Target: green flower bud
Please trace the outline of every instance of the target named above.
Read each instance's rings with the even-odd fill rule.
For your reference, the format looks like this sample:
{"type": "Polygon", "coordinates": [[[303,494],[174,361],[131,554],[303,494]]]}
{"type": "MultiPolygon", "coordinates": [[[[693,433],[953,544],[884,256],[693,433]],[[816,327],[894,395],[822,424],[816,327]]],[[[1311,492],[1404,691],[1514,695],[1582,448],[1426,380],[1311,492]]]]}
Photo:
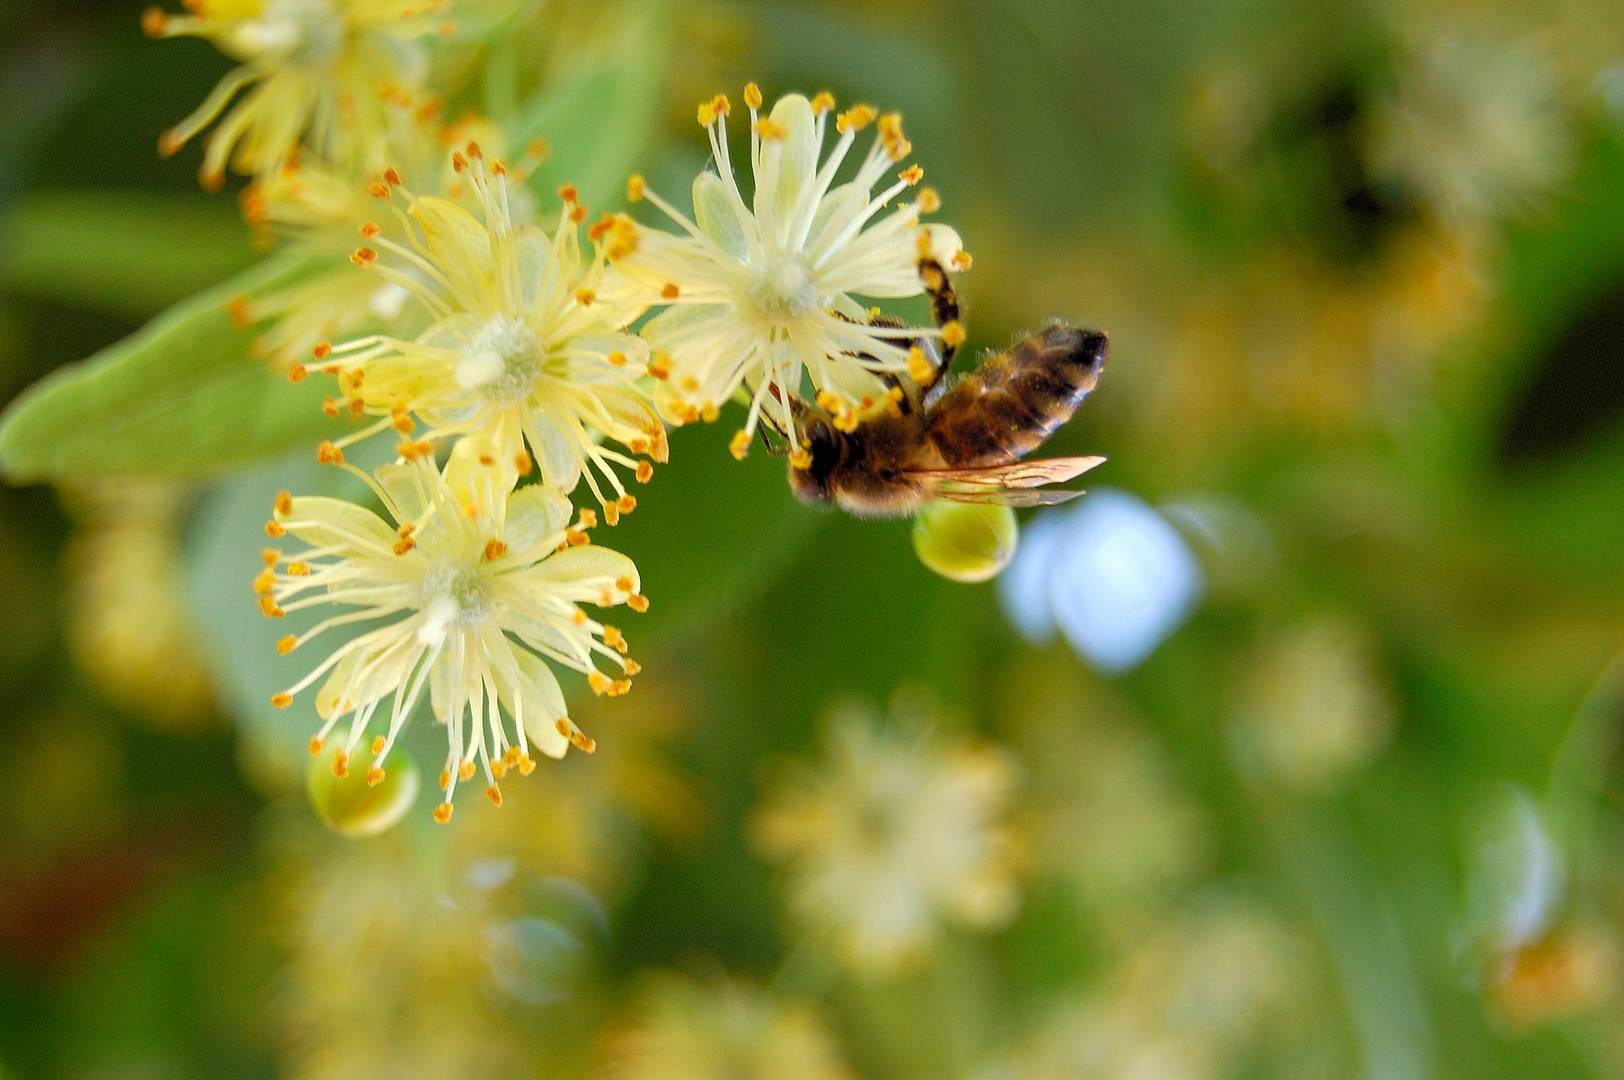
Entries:
{"type": "Polygon", "coordinates": [[[329,827],[353,839],[381,834],[399,823],[416,799],[420,784],[420,776],[416,763],[399,749],[390,752],[383,766],[375,766],[373,750],[363,745],[352,754],[345,755],[340,747],[330,747],[313,754],[307,777],[307,789],[313,809],[329,827]]]}
{"type": "Polygon", "coordinates": [[[913,544],[920,561],[934,572],[953,581],[972,583],[990,580],[1003,570],[1013,557],[1017,545],[1018,527],[1013,510],[1007,506],[936,500],[926,505],[916,517],[913,528],[913,544]]]}

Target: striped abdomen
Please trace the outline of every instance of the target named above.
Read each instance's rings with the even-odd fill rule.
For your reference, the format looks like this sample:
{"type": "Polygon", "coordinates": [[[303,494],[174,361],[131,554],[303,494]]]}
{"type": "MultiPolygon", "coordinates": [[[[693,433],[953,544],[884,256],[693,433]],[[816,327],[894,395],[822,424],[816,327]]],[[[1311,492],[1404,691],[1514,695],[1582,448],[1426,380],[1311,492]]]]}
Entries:
{"type": "Polygon", "coordinates": [[[1013,463],[1037,448],[1068,420],[1095,385],[1106,363],[1107,339],[1105,333],[1057,324],[1025,339],[991,359],[946,392],[930,411],[928,435],[948,466],[962,467],[1013,463]]]}

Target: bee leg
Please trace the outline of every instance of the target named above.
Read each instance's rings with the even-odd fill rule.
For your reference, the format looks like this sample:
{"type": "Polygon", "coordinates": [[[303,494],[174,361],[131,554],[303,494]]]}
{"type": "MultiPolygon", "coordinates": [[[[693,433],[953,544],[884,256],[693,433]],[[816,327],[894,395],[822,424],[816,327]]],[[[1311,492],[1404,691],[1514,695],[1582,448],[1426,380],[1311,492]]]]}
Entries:
{"type": "MultiPolygon", "coordinates": [[[[762,410],[760,416],[761,426],[757,429],[764,451],[773,456],[788,456],[788,435],[776,417],[768,410],[762,410]],[[776,445],[768,436],[769,428],[782,441],[782,445],[776,445]]],[[[778,389],[775,384],[769,391],[776,399],[779,395],[778,389]]]]}
{"type": "Polygon", "coordinates": [[[789,455],[788,440],[787,435],[779,423],[771,417],[763,414],[762,418],[763,422],[758,429],[758,434],[763,448],[766,453],[775,457],[784,457],[789,455]],[[769,428],[777,437],[777,441],[769,437],[769,428]]]}
{"type": "MultiPolygon", "coordinates": [[[[931,299],[934,320],[938,328],[944,330],[950,325],[958,326],[961,313],[961,306],[951,278],[943,266],[934,258],[926,257],[919,261],[918,268],[922,283],[931,299]]],[[[957,351],[957,342],[949,341],[944,334],[934,372],[928,381],[920,384],[921,391],[926,393],[937,384],[951,366],[957,351]]]]}
{"type": "MultiPolygon", "coordinates": [[[[876,374],[888,390],[898,389],[903,392],[898,404],[904,413],[912,412],[912,399],[908,387],[897,373],[889,371],[877,371],[876,374]]],[[[867,325],[895,329],[904,328],[906,324],[895,318],[881,314],[876,311],[869,316],[867,325]]],[[[878,364],[877,358],[865,353],[853,355],[878,364]]],[[[917,344],[915,340],[909,339],[908,345],[917,344]]]]}

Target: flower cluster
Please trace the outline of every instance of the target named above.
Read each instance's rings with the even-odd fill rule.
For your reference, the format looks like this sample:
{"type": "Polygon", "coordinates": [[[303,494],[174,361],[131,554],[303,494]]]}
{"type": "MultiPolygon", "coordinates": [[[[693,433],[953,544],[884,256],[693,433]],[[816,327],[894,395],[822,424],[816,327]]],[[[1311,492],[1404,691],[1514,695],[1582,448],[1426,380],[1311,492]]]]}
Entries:
{"type": "Polygon", "coordinates": [[[239,61],[196,110],[160,138],[159,150],[168,157],[217,120],[219,124],[208,140],[200,177],[206,188],[219,188],[228,164],[244,174],[265,175],[275,171],[300,142],[308,143],[322,158],[366,167],[377,165],[384,153],[385,112],[390,95],[417,89],[426,79],[429,58],[420,39],[451,27],[443,18],[446,0],[187,0],[187,14],[174,17],[155,7],[144,14],[141,25],[153,37],[196,36],[212,41],[221,51],[239,61]]]}
{"type": "Polygon", "coordinates": [[[823,768],[794,774],[757,817],[756,840],[764,854],[789,866],[794,911],[809,930],[836,943],[844,964],[859,972],[890,973],[920,959],[947,923],[988,929],[1008,922],[1018,906],[1022,847],[1010,817],[1017,781],[1016,763],[999,747],[982,741],[933,739],[922,715],[903,708],[891,723],[863,708],[835,715],[828,734],[828,754],[823,768]]]}
{"type": "Polygon", "coordinates": [[[614,212],[591,220],[578,190],[566,183],[545,215],[531,178],[546,149],[534,144],[513,155],[506,131],[475,114],[445,123],[429,42],[455,28],[453,4],[438,0],[188,0],[186,15],[149,11],[142,24],[154,36],[200,35],[240,62],[200,107],[161,140],[167,154],[216,123],[203,155],[204,186],[218,187],[228,166],[251,177],[241,199],[245,216],[266,247],[280,242],[327,267],[232,302],[233,319],[256,330],[255,349],[297,382],[316,375],[332,380],[324,411],[350,425],[319,445],[317,458],[362,480],[382,511],[327,496],[280,496],[265,531],[302,542],[302,550],[267,549],[254,587],[263,613],[277,619],[313,608],[332,614],[279,640],[284,654],[323,638],[335,646],[272,702],[283,708],[311,687],[322,723],[310,746],[342,777],[354,764],[380,783],[403,725],[425,698],[448,735],[437,820],[450,819],[454,789],[480,771],[493,803],[505,772],[533,770],[532,746],[551,757],[594,744],[572,720],[554,668],[579,672],[597,695],[623,695],[637,671],[621,632],[585,609],[647,606],[633,561],[590,543],[589,530],[635,510],[632,484],[648,483],[668,455],[667,425],[714,420],[733,398],[747,410],[732,451],[741,458],[762,420],[785,437],[792,462],[801,460],[791,403],[809,393],[845,424],[881,404],[936,340],[958,345],[959,326],[911,327],[865,304],[923,295],[922,265],[967,267],[969,259],[952,229],[920,223],[941,201],[921,183],[900,118],[861,104],[837,114],[832,96],[786,95],[768,110],[756,85],[746,86],[753,196],[747,201],[734,177],[727,138],[728,98],[717,94],[698,109],[716,169],[697,178],[690,217],[633,175],[627,201],[651,203],[677,226],[671,233],[614,212]],[[392,439],[394,461],[368,473],[345,456],[375,437],[392,439]],[[583,484],[598,507],[574,511],[570,498],[583,484]],[[864,154],[852,149],[869,128],[877,134],[864,154]]]}

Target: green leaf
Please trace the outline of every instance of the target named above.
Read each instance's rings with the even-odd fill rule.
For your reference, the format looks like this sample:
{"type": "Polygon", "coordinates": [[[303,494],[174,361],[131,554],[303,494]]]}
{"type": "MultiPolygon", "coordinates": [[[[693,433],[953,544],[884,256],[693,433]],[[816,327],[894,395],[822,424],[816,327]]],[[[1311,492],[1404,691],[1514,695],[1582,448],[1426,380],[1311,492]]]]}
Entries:
{"type": "Polygon", "coordinates": [[[13,205],[0,221],[0,282],[19,293],[144,318],[238,271],[256,261],[245,228],[230,201],[129,192],[49,191],[30,194],[13,205]]]}
{"type": "Polygon", "coordinates": [[[535,138],[547,140],[551,152],[531,181],[536,191],[549,194],[565,182],[575,184],[590,207],[621,199],[627,175],[634,171],[650,140],[672,48],[671,22],[665,0],[647,0],[628,8],[619,41],[603,50],[607,60],[583,68],[574,77],[533,96],[519,111],[513,142],[518,147],[535,138]]]}
{"type": "Polygon", "coordinates": [[[340,429],[322,413],[323,379],[294,384],[250,355],[251,332],[235,326],[226,310],[230,300],[287,284],[305,271],[309,263],[301,257],[278,256],[169,310],[135,334],[80,363],[59,370],[18,397],[0,418],[0,470],[10,482],[58,482],[75,478],[146,477],[192,478],[210,475],[266,457],[340,429]]]}

